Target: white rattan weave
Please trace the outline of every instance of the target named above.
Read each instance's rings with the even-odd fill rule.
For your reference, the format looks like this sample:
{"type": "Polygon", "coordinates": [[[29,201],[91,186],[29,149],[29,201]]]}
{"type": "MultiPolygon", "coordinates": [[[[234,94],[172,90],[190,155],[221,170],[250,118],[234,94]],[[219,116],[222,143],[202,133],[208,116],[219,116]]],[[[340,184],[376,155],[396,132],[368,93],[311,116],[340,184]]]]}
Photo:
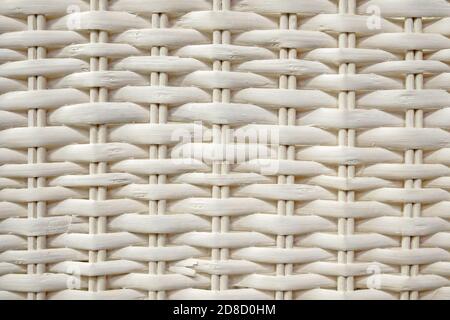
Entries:
{"type": "Polygon", "coordinates": [[[11,0],[0,0],[0,299],[450,299],[450,18],[450,1],[443,0],[11,0]]]}

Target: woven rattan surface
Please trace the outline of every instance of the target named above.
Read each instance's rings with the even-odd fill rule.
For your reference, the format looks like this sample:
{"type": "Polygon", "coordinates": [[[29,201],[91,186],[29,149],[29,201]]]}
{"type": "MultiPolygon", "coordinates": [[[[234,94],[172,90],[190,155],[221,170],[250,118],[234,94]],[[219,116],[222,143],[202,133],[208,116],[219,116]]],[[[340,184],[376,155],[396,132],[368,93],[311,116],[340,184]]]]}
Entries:
{"type": "Polygon", "coordinates": [[[0,299],[450,299],[450,66],[450,1],[440,0],[0,0],[0,299]]]}

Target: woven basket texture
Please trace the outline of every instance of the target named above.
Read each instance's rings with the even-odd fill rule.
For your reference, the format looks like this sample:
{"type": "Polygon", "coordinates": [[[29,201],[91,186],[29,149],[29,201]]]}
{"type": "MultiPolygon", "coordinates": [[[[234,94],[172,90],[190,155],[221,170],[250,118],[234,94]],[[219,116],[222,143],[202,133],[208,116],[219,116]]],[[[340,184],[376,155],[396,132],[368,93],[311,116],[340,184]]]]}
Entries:
{"type": "Polygon", "coordinates": [[[450,1],[440,0],[0,0],[0,299],[450,299],[450,1]]]}

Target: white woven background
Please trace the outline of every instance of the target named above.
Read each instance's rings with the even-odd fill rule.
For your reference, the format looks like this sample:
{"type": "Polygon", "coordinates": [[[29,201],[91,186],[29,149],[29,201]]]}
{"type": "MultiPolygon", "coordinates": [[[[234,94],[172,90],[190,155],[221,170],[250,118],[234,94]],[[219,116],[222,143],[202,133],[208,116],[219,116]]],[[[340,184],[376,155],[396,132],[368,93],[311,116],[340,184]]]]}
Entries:
{"type": "Polygon", "coordinates": [[[450,66],[450,2],[440,0],[0,0],[0,299],[450,299],[450,66]]]}

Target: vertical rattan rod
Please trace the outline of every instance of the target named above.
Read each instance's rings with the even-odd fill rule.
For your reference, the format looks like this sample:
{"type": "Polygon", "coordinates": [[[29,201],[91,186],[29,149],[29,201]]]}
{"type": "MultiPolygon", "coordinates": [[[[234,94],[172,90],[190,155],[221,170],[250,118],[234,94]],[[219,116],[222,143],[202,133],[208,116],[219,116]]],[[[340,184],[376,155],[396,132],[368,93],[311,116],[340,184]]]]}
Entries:
{"type": "MultiPolygon", "coordinates": [[[[338,94],[338,108],[341,110],[351,110],[355,108],[355,99],[356,95],[355,91],[340,91],[338,94]]],[[[356,133],[354,129],[340,128],[338,132],[338,142],[339,146],[355,147],[356,133]]],[[[356,33],[351,33],[343,32],[338,34],[338,44],[339,48],[355,48],[356,42],[356,33]]],[[[354,232],[354,218],[338,218],[338,235],[348,235],[354,232]]],[[[354,287],[353,277],[338,276],[337,281],[337,291],[352,291],[354,287]]],[[[339,14],[355,14],[355,0],[339,0],[339,14]]],[[[338,176],[347,179],[352,179],[355,174],[355,165],[339,165],[338,170],[338,176]]],[[[353,263],[354,255],[354,251],[344,251],[340,250],[338,253],[338,262],[342,264],[353,263]]],[[[355,192],[351,190],[338,190],[338,201],[347,202],[353,202],[355,197],[355,192]]],[[[339,74],[354,74],[356,71],[356,65],[353,63],[341,63],[339,66],[339,74]]]]}
{"type": "MultiPolygon", "coordinates": [[[[167,105],[159,104],[150,104],[149,110],[150,114],[150,123],[167,123],[168,112],[167,105]]],[[[167,145],[149,145],[148,149],[149,155],[149,159],[163,159],[167,157],[167,145]]],[[[148,205],[150,215],[158,214],[165,214],[167,202],[166,200],[149,200],[148,205]]],[[[152,28],[168,28],[168,16],[163,13],[153,13],[151,17],[152,28]]],[[[152,72],[150,75],[150,86],[166,86],[168,83],[168,77],[167,73],[157,72],[152,72]]],[[[165,272],[166,265],[164,261],[152,261],[148,263],[149,274],[164,274],[165,272]]],[[[149,234],[149,246],[153,247],[164,246],[166,242],[166,236],[162,234],[149,234]]],[[[165,184],[167,180],[167,176],[154,174],[148,176],[148,184],[165,184]]],[[[151,56],[167,56],[169,53],[167,47],[151,47],[150,52],[151,56]]],[[[148,299],[165,299],[167,293],[163,291],[148,291],[148,299]]]]}
{"type": "MultiPolygon", "coordinates": [[[[90,144],[105,143],[107,139],[107,124],[90,125],[90,144]]],[[[101,217],[89,217],[89,234],[107,233],[107,217],[103,216],[101,217]]],[[[106,276],[96,276],[88,278],[88,290],[94,292],[106,290],[106,276]]],[[[95,87],[90,89],[90,102],[108,102],[108,89],[104,87],[95,87]]],[[[108,70],[108,57],[99,56],[90,58],[90,72],[108,70]]],[[[89,199],[94,200],[106,200],[107,196],[107,187],[96,186],[89,188],[89,199]]],[[[103,30],[93,30],[89,32],[90,43],[107,43],[109,36],[107,32],[103,30]]],[[[107,253],[105,249],[100,250],[89,250],[89,263],[95,263],[105,261],[107,257],[107,253]]],[[[103,162],[91,163],[89,165],[89,175],[107,173],[107,163],[103,162]]],[[[90,11],[104,11],[108,10],[108,0],[90,0],[90,11]]]]}
{"type": "MultiPolygon", "coordinates": [[[[215,145],[228,143],[229,125],[212,124],[212,143],[215,145]]],[[[228,232],[230,224],[229,217],[223,216],[212,217],[212,232],[228,232]]],[[[228,289],[228,275],[220,275],[213,274],[211,277],[211,291],[224,290],[228,289]]],[[[230,44],[231,40],[231,35],[229,30],[213,30],[213,44],[230,44]]],[[[230,102],[230,89],[214,88],[213,93],[212,101],[225,103],[230,102]]],[[[229,257],[229,249],[225,248],[213,248],[211,251],[211,259],[214,261],[227,260],[229,257]]],[[[229,165],[226,160],[221,161],[213,161],[212,166],[212,174],[227,174],[229,171],[229,165]]],[[[225,198],[229,197],[230,190],[228,186],[212,185],[212,198],[225,198]]],[[[214,60],[213,63],[213,71],[230,71],[231,63],[227,61],[214,60]]],[[[224,10],[230,10],[230,0],[213,0],[213,10],[217,11],[224,10]]]]}
{"type": "MultiPolygon", "coordinates": [[[[45,127],[47,122],[46,117],[47,115],[45,109],[30,109],[28,112],[28,127],[45,127]]],[[[45,201],[28,202],[28,218],[34,219],[46,216],[47,205],[45,201]]],[[[46,148],[42,147],[33,147],[28,149],[28,163],[42,163],[46,162],[46,148]]],[[[28,23],[28,30],[45,30],[46,26],[46,20],[44,15],[29,15],[27,19],[28,23]]],[[[41,236],[34,236],[28,237],[28,250],[38,250],[45,249],[47,240],[45,235],[41,236]]],[[[46,89],[46,81],[45,77],[39,76],[30,76],[28,79],[28,90],[41,90],[46,89]]],[[[42,59],[46,57],[46,48],[42,47],[28,47],[28,60],[42,59]]],[[[37,188],[46,186],[46,177],[30,177],[28,180],[28,188],[37,188]]],[[[30,274],[43,274],[46,270],[45,264],[29,264],[26,271],[30,274]]],[[[46,298],[46,292],[40,292],[36,293],[30,292],[27,299],[36,299],[40,300],[46,298]]]]}
{"type": "MultiPolygon", "coordinates": [[[[296,124],[296,112],[295,108],[283,108],[278,109],[278,125],[282,126],[285,125],[292,126],[296,124]]],[[[279,29],[295,30],[297,27],[297,20],[298,18],[296,14],[280,14],[279,29]]],[[[277,200],[277,214],[282,215],[293,215],[295,207],[295,201],[291,200],[277,200]]],[[[278,145],[278,159],[283,160],[295,160],[295,146],[291,145],[278,145]]],[[[297,87],[297,79],[295,75],[290,75],[286,74],[279,77],[279,89],[290,89],[295,90],[297,87]]],[[[292,248],[294,243],[294,235],[277,235],[276,243],[278,248],[292,248]]],[[[297,59],[297,48],[280,48],[279,53],[279,59],[297,59]]],[[[276,274],[282,276],[291,274],[293,270],[293,264],[277,264],[276,269],[276,274]]],[[[277,184],[295,184],[295,176],[291,175],[277,175],[277,184]]],[[[278,290],[275,294],[275,299],[292,299],[292,291],[283,292],[278,290]]]]}

